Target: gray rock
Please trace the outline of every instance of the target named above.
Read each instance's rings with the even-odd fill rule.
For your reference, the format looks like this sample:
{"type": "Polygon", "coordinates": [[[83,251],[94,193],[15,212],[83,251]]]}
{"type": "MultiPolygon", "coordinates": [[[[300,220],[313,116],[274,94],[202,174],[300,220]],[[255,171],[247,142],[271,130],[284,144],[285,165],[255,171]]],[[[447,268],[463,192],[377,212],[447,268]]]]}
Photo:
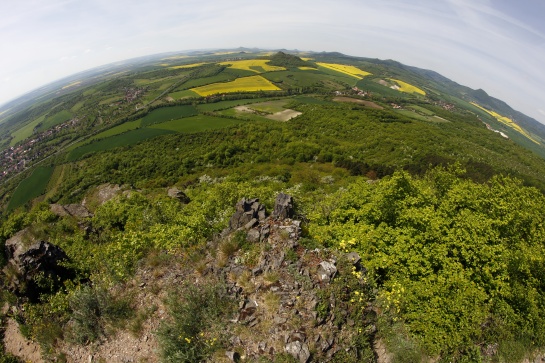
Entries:
{"type": "Polygon", "coordinates": [[[361,258],[359,254],[355,252],[350,252],[345,255],[349,262],[353,264],[355,267],[361,260],[361,258]]]}
{"type": "Polygon", "coordinates": [[[310,352],[307,344],[300,341],[295,341],[288,343],[285,347],[285,351],[296,359],[298,359],[301,363],[305,363],[309,360],[310,356],[310,352]]]}
{"type": "Polygon", "coordinates": [[[68,205],[51,204],[50,209],[53,213],[61,217],[70,216],[78,218],[89,218],[93,216],[86,207],[80,204],[66,204],[68,205]]]}
{"type": "MultiPolygon", "coordinates": [[[[94,198],[90,198],[98,205],[101,205],[112,199],[116,196],[122,193],[122,189],[120,185],[110,184],[104,184],[97,186],[96,190],[92,193],[94,198]]],[[[86,207],[89,204],[95,204],[86,198],[82,201],[82,205],[86,207]]]]}
{"type": "Polygon", "coordinates": [[[252,228],[258,224],[258,220],[256,218],[252,218],[249,222],[244,225],[244,229],[248,230],[252,228]]]}
{"type": "Polygon", "coordinates": [[[334,277],[337,271],[337,269],[333,263],[327,261],[323,261],[319,264],[317,272],[318,276],[318,277],[321,282],[330,282],[334,277]]]}
{"type": "Polygon", "coordinates": [[[244,301],[241,309],[240,310],[238,320],[239,321],[246,324],[251,323],[257,319],[253,316],[257,309],[258,303],[254,300],[247,300],[245,301],[244,301]]]}
{"type": "Polygon", "coordinates": [[[24,230],[18,233],[7,241],[5,245],[7,255],[9,260],[6,268],[16,272],[15,274],[10,274],[9,289],[19,295],[26,296],[32,299],[37,299],[42,290],[36,279],[42,278],[48,279],[54,289],[62,284],[62,281],[72,276],[72,272],[60,263],[69,259],[66,254],[60,247],[45,241],[30,242],[25,237],[28,231],[24,230]]]}
{"type": "Polygon", "coordinates": [[[239,362],[240,360],[240,356],[237,352],[233,351],[226,351],[226,353],[225,353],[228,359],[233,362],[239,362]]]}
{"type": "MultiPolygon", "coordinates": [[[[244,198],[236,204],[236,210],[229,222],[229,230],[234,231],[245,226],[254,219],[258,220],[266,213],[264,204],[260,204],[258,199],[246,199],[244,198]]],[[[253,228],[253,225],[250,227],[248,228],[253,228]]]]}
{"type": "Polygon", "coordinates": [[[264,241],[265,240],[269,237],[270,233],[270,226],[271,225],[267,224],[261,228],[260,235],[260,241],[264,241]]]}
{"type": "Polygon", "coordinates": [[[250,242],[259,242],[260,240],[260,235],[259,231],[255,230],[256,229],[252,229],[248,231],[247,236],[247,240],[250,242]]]}
{"type": "Polygon", "coordinates": [[[289,195],[283,193],[279,193],[276,197],[274,209],[272,216],[276,219],[281,220],[288,218],[292,218],[294,213],[293,204],[293,198],[289,195]]]}
{"type": "Polygon", "coordinates": [[[173,188],[169,188],[167,192],[169,197],[176,199],[182,203],[187,204],[191,201],[189,197],[182,191],[175,187],[171,187],[173,188]]]}

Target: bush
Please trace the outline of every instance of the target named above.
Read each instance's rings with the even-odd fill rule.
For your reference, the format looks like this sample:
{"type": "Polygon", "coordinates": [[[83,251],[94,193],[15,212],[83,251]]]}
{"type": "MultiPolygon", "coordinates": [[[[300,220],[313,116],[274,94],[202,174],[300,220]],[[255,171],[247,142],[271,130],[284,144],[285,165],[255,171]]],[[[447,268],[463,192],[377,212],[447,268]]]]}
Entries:
{"type": "Polygon", "coordinates": [[[97,340],[100,336],[105,334],[105,329],[108,324],[112,325],[130,317],[132,311],[128,299],[116,299],[105,289],[86,286],[73,293],[69,303],[72,310],[71,318],[69,324],[69,340],[78,343],[83,344],[97,340]]]}
{"type": "Polygon", "coordinates": [[[197,362],[205,360],[216,350],[223,345],[225,337],[225,323],[234,311],[234,301],[230,299],[223,284],[219,283],[211,283],[204,286],[200,286],[187,284],[181,288],[170,293],[167,299],[166,304],[170,312],[170,319],[162,323],[158,332],[158,338],[163,362],[197,362]]]}

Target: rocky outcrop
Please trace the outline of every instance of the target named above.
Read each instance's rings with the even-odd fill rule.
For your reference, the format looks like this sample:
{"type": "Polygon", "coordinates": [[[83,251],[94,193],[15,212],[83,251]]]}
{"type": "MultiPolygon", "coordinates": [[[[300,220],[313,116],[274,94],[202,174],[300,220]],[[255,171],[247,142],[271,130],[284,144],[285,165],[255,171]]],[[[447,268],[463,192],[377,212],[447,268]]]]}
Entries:
{"type": "MultiPolygon", "coordinates": [[[[219,236],[220,240],[229,240],[236,233],[246,233],[246,249],[261,251],[253,263],[247,263],[248,252],[240,251],[231,256],[219,266],[216,259],[210,255],[204,274],[213,273],[228,283],[228,291],[239,300],[238,312],[231,321],[237,328],[225,328],[234,332],[230,339],[232,345],[226,348],[229,353],[238,352],[251,361],[264,357],[274,360],[279,354],[288,354],[301,363],[313,361],[327,362],[333,360],[335,355],[342,350],[344,354],[351,349],[346,338],[347,331],[355,324],[351,291],[347,291],[346,278],[359,281],[360,287],[364,285],[364,278],[353,275],[355,271],[366,271],[360,265],[360,256],[356,253],[334,255],[328,250],[308,250],[299,245],[302,234],[301,221],[294,220],[293,197],[280,193],[276,199],[273,215],[267,216],[265,208],[257,199],[242,199],[236,205],[236,210],[229,222],[229,227],[219,236]],[[335,283],[340,276],[344,276],[338,284],[335,283]]],[[[357,315],[363,313],[359,306],[357,315]]],[[[231,353],[228,358],[235,361],[231,353]]]]}
{"type": "Polygon", "coordinates": [[[171,187],[173,188],[169,188],[167,192],[168,196],[179,201],[183,204],[187,204],[190,202],[190,198],[182,191],[175,187],[171,187]]]}
{"type": "Polygon", "coordinates": [[[275,203],[273,214],[272,213],[273,218],[281,220],[288,218],[292,218],[294,214],[293,199],[292,197],[288,195],[283,193],[279,193],[276,198],[275,203]]]}
{"type": "Polygon", "coordinates": [[[73,276],[69,269],[62,265],[63,262],[68,260],[68,255],[59,247],[44,240],[32,241],[30,234],[27,230],[22,230],[6,241],[5,246],[8,259],[8,263],[3,272],[7,279],[9,288],[18,295],[25,296],[33,300],[37,299],[44,289],[40,283],[41,280],[48,281],[47,285],[53,289],[59,286],[64,280],[73,276]]]}
{"type": "Polygon", "coordinates": [[[259,203],[259,199],[247,199],[243,199],[236,204],[236,211],[230,219],[229,224],[229,231],[235,231],[241,228],[248,230],[252,228],[260,222],[265,220],[266,216],[266,210],[263,204],[259,203]]]}
{"type": "Polygon", "coordinates": [[[112,199],[116,196],[122,194],[122,186],[115,184],[104,184],[97,186],[95,190],[83,200],[81,204],[85,207],[89,207],[91,210],[95,210],[93,208],[101,205],[112,199]]]}
{"type": "Polygon", "coordinates": [[[69,204],[65,205],[55,204],[51,204],[50,209],[53,213],[60,217],[64,217],[69,216],[81,219],[85,218],[89,218],[93,216],[86,207],[80,204],[69,204]]]}

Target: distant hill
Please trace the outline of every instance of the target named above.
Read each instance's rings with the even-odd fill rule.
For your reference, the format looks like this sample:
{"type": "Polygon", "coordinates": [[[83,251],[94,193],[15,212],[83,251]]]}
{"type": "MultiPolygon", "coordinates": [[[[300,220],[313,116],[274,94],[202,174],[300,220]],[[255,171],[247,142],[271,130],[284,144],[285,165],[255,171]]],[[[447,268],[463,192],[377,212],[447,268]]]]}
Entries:
{"type": "Polygon", "coordinates": [[[303,60],[297,56],[289,54],[280,51],[270,57],[269,65],[278,66],[289,68],[292,68],[306,66],[310,66],[311,64],[303,60]]]}

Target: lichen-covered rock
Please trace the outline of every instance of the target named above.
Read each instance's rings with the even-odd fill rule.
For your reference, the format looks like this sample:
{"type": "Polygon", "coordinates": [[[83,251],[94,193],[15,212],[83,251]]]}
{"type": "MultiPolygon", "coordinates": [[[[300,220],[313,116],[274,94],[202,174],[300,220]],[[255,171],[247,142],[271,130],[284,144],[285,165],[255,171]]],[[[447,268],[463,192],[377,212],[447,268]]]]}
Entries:
{"type": "Polygon", "coordinates": [[[88,207],[92,210],[94,210],[93,207],[95,208],[103,204],[112,199],[118,195],[122,194],[122,186],[115,184],[104,184],[97,186],[95,190],[82,201],[82,206],[88,207]]]}
{"type": "Polygon", "coordinates": [[[319,264],[317,272],[318,276],[318,277],[321,282],[330,282],[334,277],[337,271],[337,269],[334,263],[327,261],[323,261],[319,264]]]}
{"type": "Polygon", "coordinates": [[[182,191],[175,187],[171,187],[173,188],[168,189],[168,196],[172,198],[176,199],[182,203],[183,204],[187,204],[191,201],[189,197],[182,191]]]}
{"type": "Polygon", "coordinates": [[[232,232],[242,227],[246,227],[248,225],[247,229],[251,228],[258,222],[263,221],[266,217],[266,212],[264,204],[259,203],[259,199],[246,199],[244,198],[236,204],[236,210],[229,222],[229,228],[232,232]],[[249,226],[249,222],[253,222],[251,226],[249,226]]]}
{"type": "Polygon", "coordinates": [[[308,345],[306,343],[299,341],[292,341],[285,346],[285,351],[292,356],[297,359],[302,363],[306,363],[309,359],[310,357],[310,353],[308,345]]]}
{"type": "Polygon", "coordinates": [[[37,299],[44,289],[43,282],[47,282],[45,285],[50,289],[54,289],[61,285],[62,281],[72,276],[71,271],[61,264],[69,258],[64,251],[59,247],[46,241],[29,241],[29,235],[28,231],[24,230],[19,232],[7,241],[5,245],[7,255],[9,260],[7,265],[4,269],[4,273],[8,278],[8,287],[14,292],[19,295],[28,297],[32,300],[37,299]]]}
{"type": "Polygon", "coordinates": [[[276,198],[274,209],[272,217],[276,219],[281,220],[293,217],[294,213],[293,202],[293,198],[289,195],[283,193],[279,193],[276,198]]]}
{"type": "Polygon", "coordinates": [[[80,204],[69,204],[65,205],[55,204],[51,204],[50,209],[53,213],[61,217],[70,216],[77,218],[88,218],[93,216],[86,207],[80,204]]]}

